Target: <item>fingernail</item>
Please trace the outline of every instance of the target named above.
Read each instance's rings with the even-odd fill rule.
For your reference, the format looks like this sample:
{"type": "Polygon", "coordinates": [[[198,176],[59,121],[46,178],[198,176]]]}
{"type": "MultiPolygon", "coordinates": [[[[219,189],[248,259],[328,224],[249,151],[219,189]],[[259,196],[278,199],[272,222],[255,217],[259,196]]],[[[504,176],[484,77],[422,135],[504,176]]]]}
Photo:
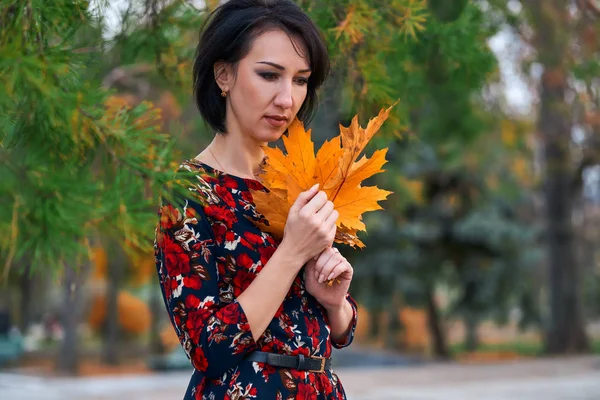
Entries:
{"type": "Polygon", "coordinates": [[[315,186],[314,184],[312,188],[311,186],[311,190],[317,188],[318,188],[319,184],[320,183],[316,183],[315,186]]]}
{"type": "Polygon", "coordinates": [[[319,277],[318,282],[321,283],[324,281],[324,274],[321,273],[319,277]]]}
{"type": "Polygon", "coordinates": [[[328,276],[327,280],[331,280],[333,278],[334,274],[333,272],[328,276]]]}

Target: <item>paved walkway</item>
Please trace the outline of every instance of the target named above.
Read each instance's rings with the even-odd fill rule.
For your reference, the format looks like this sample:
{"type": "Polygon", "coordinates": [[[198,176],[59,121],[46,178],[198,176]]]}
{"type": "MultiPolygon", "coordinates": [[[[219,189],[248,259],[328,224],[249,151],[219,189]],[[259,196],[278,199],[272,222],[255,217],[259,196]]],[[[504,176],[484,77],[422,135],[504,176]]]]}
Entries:
{"type": "MultiPolygon", "coordinates": [[[[336,369],[346,389],[349,400],[530,400],[600,400],[600,357],[579,357],[566,359],[550,359],[488,365],[470,365],[440,364],[411,367],[397,367],[381,369],[336,369]]],[[[44,378],[7,374],[0,374],[0,399],[5,400],[143,400],[181,400],[189,377],[189,373],[172,373],[166,374],[140,376],[89,378],[44,378]]]]}

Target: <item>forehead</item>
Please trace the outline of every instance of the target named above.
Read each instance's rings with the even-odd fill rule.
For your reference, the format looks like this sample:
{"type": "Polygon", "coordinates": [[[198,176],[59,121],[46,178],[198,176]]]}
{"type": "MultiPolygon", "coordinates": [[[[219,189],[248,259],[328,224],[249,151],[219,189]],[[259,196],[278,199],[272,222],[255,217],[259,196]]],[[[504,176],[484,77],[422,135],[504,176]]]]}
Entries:
{"type": "Polygon", "coordinates": [[[273,30],[262,33],[255,39],[247,56],[245,57],[246,61],[253,63],[260,61],[269,61],[283,66],[287,69],[296,70],[306,69],[310,68],[307,49],[302,38],[296,36],[292,36],[281,30],[273,30]]]}

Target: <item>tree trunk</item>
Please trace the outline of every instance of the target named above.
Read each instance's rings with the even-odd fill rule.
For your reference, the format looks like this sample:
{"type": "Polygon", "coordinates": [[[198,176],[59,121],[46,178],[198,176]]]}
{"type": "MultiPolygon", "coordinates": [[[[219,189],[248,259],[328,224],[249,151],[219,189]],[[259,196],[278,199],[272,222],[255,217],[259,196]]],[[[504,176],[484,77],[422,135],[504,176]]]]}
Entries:
{"type": "Polygon", "coordinates": [[[27,259],[22,274],[19,278],[20,296],[20,304],[19,302],[20,312],[19,329],[25,335],[32,319],[32,299],[33,293],[34,277],[30,275],[30,269],[31,265],[27,259]]]}
{"type": "Polygon", "coordinates": [[[398,349],[400,343],[398,339],[399,333],[402,327],[399,317],[399,311],[401,307],[400,303],[398,300],[398,296],[394,295],[387,308],[388,314],[387,328],[385,338],[385,347],[391,349],[398,349]]]}
{"type": "Polygon", "coordinates": [[[546,350],[550,353],[572,353],[586,351],[589,347],[584,327],[579,270],[574,250],[574,237],[571,219],[572,208],[571,201],[572,162],[569,148],[571,139],[572,123],[571,106],[565,101],[568,73],[570,21],[567,0],[529,0],[528,5],[531,12],[539,63],[544,67],[540,85],[540,109],[538,117],[538,127],[543,143],[544,165],[544,190],[547,250],[550,293],[550,316],[549,325],[546,335],[546,350]]]}
{"type": "Polygon", "coordinates": [[[102,359],[103,363],[110,365],[118,365],[119,361],[118,348],[120,332],[119,320],[118,297],[122,273],[126,266],[127,260],[120,245],[110,238],[106,242],[106,246],[110,249],[107,264],[107,274],[106,278],[107,282],[106,301],[106,316],[104,326],[104,338],[102,359]]]}
{"type": "Polygon", "coordinates": [[[544,73],[542,87],[542,103],[540,115],[540,129],[545,139],[544,148],[546,173],[544,185],[545,213],[547,223],[546,236],[550,286],[550,324],[546,339],[546,345],[548,353],[569,353],[588,350],[588,342],[584,328],[579,267],[574,250],[574,236],[571,221],[571,196],[569,188],[571,182],[569,148],[570,121],[556,109],[566,106],[562,99],[564,94],[562,89],[549,86],[547,73],[544,73]]]}
{"type": "Polygon", "coordinates": [[[369,310],[368,335],[369,339],[378,339],[380,334],[380,324],[381,312],[379,307],[374,307],[369,310]]]}
{"type": "Polygon", "coordinates": [[[160,333],[160,323],[161,319],[160,316],[163,311],[162,308],[161,293],[159,287],[153,285],[150,296],[150,306],[152,317],[151,325],[150,330],[150,353],[153,355],[162,354],[164,351],[164,347],[161,340],[160,333]]]}
{"type": "Polygon", "coordinates": [[[57,361],[57,370],[61,373],[72,375],[76,374],[78,370],[78,351],[77,328],[80,320],[82,309],[82,285],[89,265],[85,263],[85,268],[81,268],[78,272],[73,266],[66,265],[64,271],[63,285],[64,293],[63,297],[62,324],[64,335],[57,361]]]}
{"type": "Polygon", "coordinates": [[[479,344],[479,339],[477,330],[479,325],[478,317],[472,312],[467,312],[467,313],[464,319],[466,330],[465,345],[465,349],[470,352],[476,351],[479,344]]]}
{"type": "Polygon", "coordinates": [[[438,309],[435,303],[434,290],[432,286],[426,288],[426,295],[428,322],[430,335],[433,341],[433,346],[435,357],[442,359],[449,359],[450,356],[445,337],[438,309]]]}

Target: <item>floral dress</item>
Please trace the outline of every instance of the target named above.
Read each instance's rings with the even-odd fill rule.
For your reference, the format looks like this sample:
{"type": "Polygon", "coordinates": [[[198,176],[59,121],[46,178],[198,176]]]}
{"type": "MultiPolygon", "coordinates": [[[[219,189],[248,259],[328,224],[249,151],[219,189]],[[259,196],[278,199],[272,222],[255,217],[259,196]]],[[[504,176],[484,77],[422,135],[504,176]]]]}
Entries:
{"type": "Polygon", "coordinates": [[[180,341],[194,368],[184,399],[346,399],[344,390],[337,375],[331,370],[322,373],[275,367],[264,363],[245,360],[245,356],[256,350],[280,354],[331,357],[332,347],[342,348],[352,344],[357,320],[357,305],[350,295],[345,295],[354,310],[350,331],[344,342],[336,343],[330,338],[330,327],[325,309],[305,289],[303,268],[296,277],[287,295],[264,333],[256,342],[253,338],[246,315],[236,299],[246,289],[268,261],[280,243],[271,234],[260,231],[251,220],[267,221],[257,212],[249,189],[268,191],[259,181],[226,174],[196,160],[187,160],[179,167],[192,172],[197,179],[189,189],[189,195],[178,204],[163,204],[160,208],[154,247],[157,271],[165,303],[171,320],[180,341]]]}

